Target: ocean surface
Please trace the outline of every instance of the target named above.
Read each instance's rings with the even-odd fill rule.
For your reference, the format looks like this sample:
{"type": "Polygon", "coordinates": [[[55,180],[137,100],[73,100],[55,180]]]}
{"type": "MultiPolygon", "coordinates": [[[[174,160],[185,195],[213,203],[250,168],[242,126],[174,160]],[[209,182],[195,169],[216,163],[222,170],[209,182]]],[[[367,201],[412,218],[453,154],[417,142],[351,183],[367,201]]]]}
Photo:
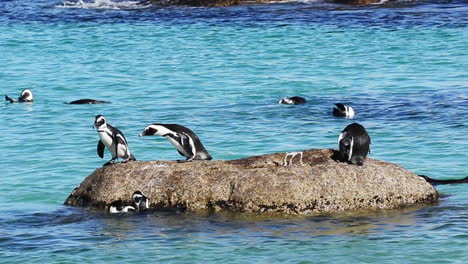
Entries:
{"type": "Polygon", "coordinates": [[[317,1],[297,1],[218,8],[156,7],[138,5],[136,1],[98,0],[69,1],[49,0],[0,0],[0,94],[17,98],[23,89],[32,89],[34,96],[33,104],[0,103],[0,263],[371,263],[468,263],[468,184],[436,186],[442,197],[437,204],[410,207],[399,210],[342,213],[307,216],[274,216],[159,212],[125,216],[62,205],[70,193],[84,178],[111,158],[108,151],[102,160],[96,154],[98,135],[92,127],[96,115],[101,114],[125,134],[132,152],[138,160],[173,160],[181,158],[169,142],[161,137],[137,137],[144,127],[154,122],[183,124],[196,132],[214,159],[233,159],[262,154],[318,148],[336,148],[338,134],[352,121],[364,125],[372,138],[370,157],[396,163],[416,173],[440,179],[468,177],[468,1],[387,1],[367,6],[350,6],[317,1]],[[334,118],[331,114],[333,105],[339,101],[355,108],[355,119],[334,118]],[[278,105],[279,98],[296,95],[306,97],[309,102],[300,106],[278,105]],[[69,105],[64,103],[81,98],[92,98],[112,102],[104,105],[69,105]]]}

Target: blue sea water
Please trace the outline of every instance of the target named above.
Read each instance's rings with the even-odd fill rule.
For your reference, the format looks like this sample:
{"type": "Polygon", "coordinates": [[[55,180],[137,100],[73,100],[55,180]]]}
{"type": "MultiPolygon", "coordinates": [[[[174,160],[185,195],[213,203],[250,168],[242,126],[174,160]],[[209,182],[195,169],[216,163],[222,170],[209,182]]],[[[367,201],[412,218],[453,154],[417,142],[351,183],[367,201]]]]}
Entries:
{"type": "Polygon", "coordinates": [[[146,125],[157,122],[183,124],[196,132],[215,159],[232,159],[274,152],[296,151],[313,148],[336,148],[337,136],[346,125],[357,121],[366,127],[372,139],[371,158],[397,163],[416,173],[442,179],[467,177],[468,155],[468,3],[464,1],[389,1],[367,6],[350,6],[317,1],[304,1],[217,8],[161,7],[138,6],[135,1],[99,0],[68,1],[44,0],[31,1],[0,0],[0,93],[16,98],[23,89],[32,89],[35,99],[33,104],[0,103],[0,263],[73,263],[82,262],[105,263],[127,262],[158,263],[468,263],[468,196],[465,184],[436,186],[442,196],[439,203],[396,210],[279,217],[222,213],[216,214],[155,212],[147,215],[117,216],[87,209],[66,207],[62,205],[70,193],[87,176],[109,159],[109,152],[102,161],[96,154],[97,134],[92,127],[95,115],[102,114],[126,135],[131,150],[138,160],[181,159],[174,148],[163,138],[137,136],[146,125]],[[357,113],[353,120],[331,117],[331,109],[337,101],[352,105],[357,113]],[[310,102],[300,106],[278,105],[277,100],[292,95],[305,96],[310,102]],[[113,102],[105,105],[68,105],[63,103],[81,98],[92,98],[113,102]]]}

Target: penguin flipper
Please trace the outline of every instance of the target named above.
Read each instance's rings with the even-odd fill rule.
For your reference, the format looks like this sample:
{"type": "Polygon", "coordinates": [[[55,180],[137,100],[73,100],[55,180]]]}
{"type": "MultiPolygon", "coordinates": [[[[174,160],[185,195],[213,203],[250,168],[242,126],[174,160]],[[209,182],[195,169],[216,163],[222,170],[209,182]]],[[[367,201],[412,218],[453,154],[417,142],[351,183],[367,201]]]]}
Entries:
{"type": "Polygon", "coordinates": [[[97,149],[97,153],[100,158],[103,158],[104,156],[104,152],[105,146],[101,140],[98,141],[97,149]]]}
{"type": "Polygon", "coordinates": [[[189,136],[184,133],[180,133],[180,138],[181,144],[184,149],[189,156],[192,157],[194,156],[194,154],[191,147],[190,140],[189,136]]]}
{"type": "Polygon", "coordinates": [[[185,157],[185,156],[181,151],[177,150],[180,155],[185,157]]]}

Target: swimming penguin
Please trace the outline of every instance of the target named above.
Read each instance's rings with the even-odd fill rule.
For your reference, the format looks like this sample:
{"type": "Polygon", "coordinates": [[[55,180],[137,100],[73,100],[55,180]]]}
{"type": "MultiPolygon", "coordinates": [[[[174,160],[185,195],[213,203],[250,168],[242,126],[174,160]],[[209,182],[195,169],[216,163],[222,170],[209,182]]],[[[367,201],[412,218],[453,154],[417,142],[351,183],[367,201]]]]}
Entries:
{"type": "Polygon", "coordinates": [[[10,101],[10,103],[18,103],[33,102],[33,97],[32,92],[28,89],[26,89],[22,91],[20,97],[16,100],[11,98],[7,95],[5,95],[5,99],[6,101],[10,101]]]}
{"type": "Polygon", "coordinates": [[[68,103],[69,104],[98,104],[109,103],[111,102],[97,100],[91,99],[78,99],[80,100],[76,100],[68,103]]]}
{"type": "Polygon", "coordinates": [[[140,191],[135,191],[132,195],[132,205],[125,205],[122,200],[115,201],[110,204],[109,207],[109,213],[119,213],[138,212],[142,212],[148,209],[149,209],[149,198],[146,196],[140,191]]]}
{"type": "Polygon", "coordinates": [[[340,117],[353,118],[355,114],[353,107],[347,106],[341,103],[336,103],[333,109],[333,115],[336,116],[340,117]]]}
{"type": "Polygon", "coordinates": [[[296,105],[303,104],[307,103],[307,100],[305,98],[297,96],[292,96],[294,97],[286,97],[281,99],[278,103],[281,104],[291,104],[296,105]]]}
{"type": "Polygon", "coordinates": [[[128,144],[122,132],[116,128],[107,123],[105,117],[101,115],[97,115],[95,118],[94,127],[97,131],[99,135],[100,139],[97,146],[97,152],[99,157],[104,158],[104,150],[105,146],[112,154],[112,159],[108,162],[103,165],[105,166],[114,163],[117,158],[123,158],[125,163],[130,160],[135,161],[135,157],[131,154],[129,149],[128,144]]]}
{"type": "Polygon", "coordinates": [[[342,161],[346,161],[349,163],[361,166],[363,165],[368,153],[370,153],[370,148],[371,140],[365,128],[361,125],[357,123],[354,123],[347,126],[342,132],[339,136],[338,141],[339,148],[339,152],[342,161]]]}
{"type": "Polygon", "coordinates": [[[176,148],[180,155],[187,157],[187,161],[198,160],[211,160],[212,158],[203,145],[198,137],[194,132],[187,128],[181,125],[175,124],[162,124],[157,123],[147,126],[138,136],[145,136],[158,135],[164,137],[170,141],[176,148]]]}
{"type": "Polygon", "coordinates": [[[464,178],[460,179],[434,179],[429,177],[425,175],[417,175],[423,178],[428,182],[433,185],[446,184],[455,184],[464,183],[468,183],[468,176],[464,178]]]}

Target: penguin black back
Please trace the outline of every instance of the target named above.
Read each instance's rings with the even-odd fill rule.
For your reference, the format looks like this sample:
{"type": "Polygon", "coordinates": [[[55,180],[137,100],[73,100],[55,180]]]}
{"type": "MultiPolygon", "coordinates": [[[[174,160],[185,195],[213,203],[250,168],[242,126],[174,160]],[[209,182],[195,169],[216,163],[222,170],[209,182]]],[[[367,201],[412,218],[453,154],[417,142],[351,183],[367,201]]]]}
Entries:
{"type": "Polygon", "coordinates": [[[307,103],[307,100],[305,98],[298,96],[294,96],[292,97],[286,97],[281,99],[278,103],[281,104],[287,104],[298,105],[307,103]]]}
{"type": "Polygon", "coordinates": [[[345,161],[349,163],[361,166],[363,165],[368,153],[370,152],[370,148],[371,140],[365,128],[361,125],[357,123],[354,123],[349,125],[344,129],[340,135],[338,140],[340,159],[341,161],[345,161]]]}
{"type": "Polygon", "coordinates": [[[69,104],[100,104],[109,103],[111,102],[97,100],[93,99],[78,99],[80,100],[76,100],[68,103],[69,104]]]}

